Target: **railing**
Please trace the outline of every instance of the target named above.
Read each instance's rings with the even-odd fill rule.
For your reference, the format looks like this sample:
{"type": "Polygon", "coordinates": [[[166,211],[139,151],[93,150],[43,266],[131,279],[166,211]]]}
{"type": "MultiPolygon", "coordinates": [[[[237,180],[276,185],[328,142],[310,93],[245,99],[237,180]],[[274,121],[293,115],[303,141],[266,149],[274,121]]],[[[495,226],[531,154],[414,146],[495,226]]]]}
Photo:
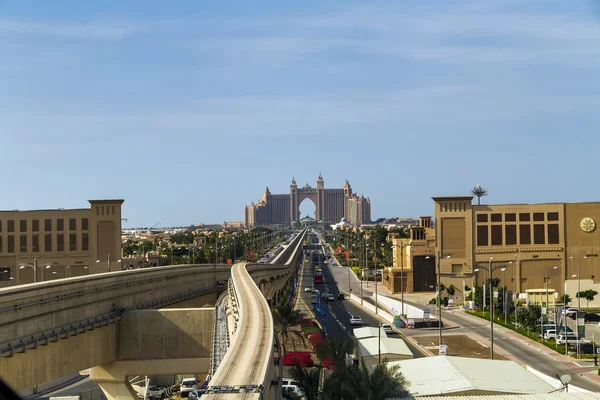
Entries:
{"type": "Polygon", "coordinates": [[[211,343],[211,357],[209,374],[212,376],[220,363],[230,344],[226,311],[228,299],[228,291],[224,291],[219,297],[215,306],[215,312],[213,318],[213,333],[211,343]]]}

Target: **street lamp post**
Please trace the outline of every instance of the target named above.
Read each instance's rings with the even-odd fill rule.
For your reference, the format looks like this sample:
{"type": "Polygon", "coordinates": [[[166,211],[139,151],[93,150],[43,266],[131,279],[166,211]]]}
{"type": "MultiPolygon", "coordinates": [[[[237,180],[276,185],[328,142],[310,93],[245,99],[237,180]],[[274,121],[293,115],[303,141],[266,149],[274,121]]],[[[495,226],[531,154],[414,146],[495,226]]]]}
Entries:
{"type": "MultiPolygon", "coordinates": [[[[549,276],[548,275],[548,269],[546,269],[545,283],[546,297],[546,318],[547,322],[549,321],[549,317],[548,313],[549,307],[548,285],[549,276]]],[[[558,266],[555,266],[551,268],[554,269],[558,269],[558,266]]],[[[543,332],[540,333],[543,334],[543,332]]]]}
{"type": "Polygon", "coordinates": [[[28,268],[32,268],[33,272],[33,280],[35,284],[38,280],[37,279],[38,261],[37,256],[35,259],[34,257],[34,261],[33,265],[26,264],[19,267],[21,270],[28,268]]]}
{"type": "MultiPolygon", "coordinates": [[[[400,254],[399,256],[401,260],[400,266],[401,264],[401,302],[402,304],[401,309],[401,313],[404,317],[405,312],[404,311],[405,307],[404,306],[404,261],[403,252],[404,248],[407,248],[412,246],[410,244],[406,245],[405,246],[404,242],[400,242],[400,254]]],[[[399,246],[395,246],[396,248],[399,246]]]]}
{"type": "MultiPolygon", "coordinates": [[[[111,259],[111,255],[109,252],[107,259],[107,264],[108,272],[111,272],[111,263],[112,263],[111,259]]],[[[98,259],[97,258],[96,263],[100,263],[101,261],[102,260],[98,259]]],[[[115,261],[117,262],[121,262],[122,260],[123,259],[119,259],[115,261]]]]}
{"type": "Polygon", "coordinates": [[[503,293],[503,307],[505,327],[507,324],[507,309],[506,304],[507,306],[506,292],[506,288],[504,276],[504,272],[506,271],[506,267],[501,269],[502,273],[503,293]]]}
{"type": "MultiPolygon", "coordinates": [[[[441,305],[442,301],[441,296],[441,253],[439,249],[437,252],[437,293],[436,298],[438,311],[439,345],[442,346],[442,309],[441,305]]],[[[450,259],[452,255],[447,255],[446,258],[450,259]]],[[[425,259],[430,259],[430,256],[426,256],[425,259]]]]}

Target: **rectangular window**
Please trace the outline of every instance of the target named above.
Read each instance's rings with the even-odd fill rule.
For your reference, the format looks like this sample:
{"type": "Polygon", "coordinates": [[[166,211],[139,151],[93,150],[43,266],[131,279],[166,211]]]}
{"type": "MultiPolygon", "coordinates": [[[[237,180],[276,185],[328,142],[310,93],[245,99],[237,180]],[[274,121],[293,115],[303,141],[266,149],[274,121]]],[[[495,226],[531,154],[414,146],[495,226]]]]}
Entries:
{"type": "Polygon", "coordinates": [[[14,235],[9,235],[8,238],[8,253],[14,253],[15,251],[15,246],[14,235]]]}
{"type": "Polygon", "coordinates": [[[502,214],[500,213],[495,213],[491,214],[491,222],[502,222],[502,214]]]}
{"type": "Polygon", "coordinates": [[[76,229],[76,219],[74,218],[70,218],[69,221],[69,230],[71,231],[75,231],[76,229]]]}
{"type": "Polygon", "coordinates": [[[547,213],[547,220],[550,221],[558,221],[559,219],[559,217],[558,212],[551,212],[547,213]]]}
{"type": "Polygon", "coordinates": [[[76,233],[70,233],[69,236],[69,247],[70,251],[77,251],[77,242],[76,233]]]}
{"type": "Polygon", "coordinates": [[[81,228],[83,231],[87,231],[89,229],[88,226],[88,218],[83,218],[81,222],[82,226],[81,228]]]}
{"type": "Polygon", "coordinates": [[[14,225],[14,220],[8,220],[7,227],[8,232],[10,233],[14,233],[15,226],[14,225]]]}
{"type": "Polygon", "coordinates": [[[27,232],[27,221],[25,220],[20,220],[20,232],[27,232]]]}
{"type": "Polygon", "coordinates": [[[548,244],[559,244],[559,225],[557,224],[548,224],[547,228],[548,230],[548,244]]]}
{"type": "Polygon", "coordinates": [[[47,252],[52,252],[52,236],[50,233],[46,233],[45,236],[45,242],[44,251],[47,252]]]}
{"type": "Polygon", "coordinates": [[[32,220],[32,231],[35,232],[39,232],[39,220],[32,220]]]}
{"type": "Polygon", "coordinates": [[[545,226],[542,224],[535,224],[534,227],[534,244],[545,244],[545,226]]]}
{"type": "Polygon", "coordinates": [[[530,213],[519,213],[519,221],[530,221],[530,217],[531,219],[530,213]]]}
{"type": "Polygon", "coordinates": [[[527,245],[531,244],[531,226],[529,225],[520,225],[519,228],[520,244],[523,245],[527,245]]]}
{"type": "Polygon", "coordinates": [[[2,237],[0,234],[0,253],[4,252],[3,251],[3,244],[2,237]]]}
{"type": "Polygon", "coordinates": [[[0,269],[0,281],[9,281],[11,277],[11,268],[3,267],[1,268],[0,269]]]}
{"type": "Polygon", "coordinates": [[[96,215],[99,216],[100,214],[100,210],[99,206],[96,206],[96,215]]]}
{"type": "Polygon", "coordinates": [[[57,231],[64,231],[64,219],[57,219],[57,231]]]}
{"type": "Polygon", "coordinates": [[[28,251],[27,242],[27,235],[20,235],[20,251],[21,253],[25,253],[28,251]]]}
{"type": "Polygon", "coordinates": [[[39,248],[39,234],[38,236],[37,234],[32,236],[32,251],[36,253],[40,251],[39,248]]]}
{"type": "Polygon", "coordinates": [[[111,215],[115,215],[115,207],[113,206],[111,206],[111,215]]]}
{"type": "Polygon", "coordinates": [[[500,225],[492,225],[491,228],[491,245],[494,246],[498,246],[502,245],[502,226],[500,225]]]}
{"type": "Polygon", "coordinates": [[[488,228],[487,224],[482,226],[477,226],[477,245],[480,246],[488,246],[488,228]]]}
{"type": "Polygon", "coordinates": [[[544,213],[540,212],[533,214],[533,220],[536,221],[544,221],[544,213]]]}
{"type": "Polygon", "coordinates": [[[516,213],[506,213],[504,217],[506,222],[516,222],[516,213]]]}
{"type": "Polygon", "coordinates": [[[88,251],[89,249],[89,238],[88,233],[84,233],[86,232],[82,233],[82,251],[88,251]]]}
{"type": "Polygon", "coordinates": [[[0,220],[0,232],[1,234],[2,230],[3,221],[0,220]]]}
{"type": "Polygon", "coordinates": [[[488,222],[488,215],[486,214],[477,214],[477,222],[479,223],[483,223],[488,222]]]}
{"type": "Polygon", "coordinates": [[[516,245],[517,243],[517,232],[516,225],[506,225],[505,228],[505,244],[508,245],[516,245]]]}
{"type": "Polygon", "coordinates": [[[45,232],[50,232],[52,229],[52,220],[50,219],[45,219],[44,224],[44,228],[45,232]]]}
{"type": "Polygon", "coordinates": [[[64,234],[57,234],[56,239],[57,237],[57,252],[64,252],[64,234]]]}

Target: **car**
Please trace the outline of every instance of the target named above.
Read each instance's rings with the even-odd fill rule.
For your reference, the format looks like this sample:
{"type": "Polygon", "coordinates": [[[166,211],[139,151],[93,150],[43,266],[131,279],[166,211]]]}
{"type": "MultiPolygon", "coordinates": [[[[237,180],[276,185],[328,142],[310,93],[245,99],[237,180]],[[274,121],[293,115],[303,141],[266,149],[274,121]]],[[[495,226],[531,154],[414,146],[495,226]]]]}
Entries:
{"type": "Polygon", "coordinates": [[[350,324],[353,325],[361,325],[363,324],[362,319],[360,316],[351,316],[350,319],[350,324]]]}
{"type": "Polygon", "coordinates": [[[389,333],[393,333],[394,331],[391,325],[387,324],[383,324],[382,323],[381,328],[386,334],[389,333]]]}
{"type": "Polygon", "coordinates": [[[326,300],[328,295],[328,293],[322,293],[321,295],[321,299],[324,300],[326,300]]]}
{"type": "Polygon", "coordinates": [[[575,343],[577,342],[577,336],[573,333],[567,333],[566,338],[565,335],[561,334],[556,337],[556,344],[559,345],[565,344],[565,341],[575,343]]]}
{"type": "Polygon", "coordinates": [[[580,312],[581,311],[576,308],[570,307],[572,308],[563,308],[562,310],[562,314],[568,314],[580,312]]]}
{"type": "Polygon", "coordinates": [[[150,399],[162,399],[164,396],[165,389],[154,385],[152,385],[148,387],[147,392],[147,398],[150,399]]]}
{"type": "Polygon", "coordinates": [[[344,300],[344,294],[342,293],[338,293],[337,299],[340,300],[344,300]]]}
{"type": "Polygon", "coordinates": [[[198,383],[196,378],[185,378],[181,381],[180,390],[180,395],[183,397],[187,397],[190,392],[194,390],[198,389],[198,383]]]}
{"type": "Polygon", "coordinates": [[[569,346],[571,350],[572,351],[577,353],[578,349],[580,354],[593,354],[594,350],[594,346],[593,343],[580,341],[579,343],[574,343],[569,346]]]}
{"type": "Polygon", "coordinates": [[[546,329],[543,335],[543,338],[546,340],[555,340],[556,338],[556,329],[546,329]]]}
{"type": "Polygon", "coordinates": [[[329,302],[334,302],[335,300],[335,298],[333,294],[328,294],[326,298],[326,301],[329,302]]]}
{"type": "Polygon", "coordinates": [[[595,313],[586,313],[584,316],[584,322],[600,322],[600,315],[595,313]]]}
{"type": "Polygon", "coordinates": [[[304,292],[312,292],[312,288],[308,287],[305,287],[304,290],[304,292]]]}
{"type": "Polygon", "coordinates": [[[197,389],[192,391],[191,391],[188,396],[188,399],[191,400],[197,400],[201,397],[206,393],[206,389],[197,389]]]}

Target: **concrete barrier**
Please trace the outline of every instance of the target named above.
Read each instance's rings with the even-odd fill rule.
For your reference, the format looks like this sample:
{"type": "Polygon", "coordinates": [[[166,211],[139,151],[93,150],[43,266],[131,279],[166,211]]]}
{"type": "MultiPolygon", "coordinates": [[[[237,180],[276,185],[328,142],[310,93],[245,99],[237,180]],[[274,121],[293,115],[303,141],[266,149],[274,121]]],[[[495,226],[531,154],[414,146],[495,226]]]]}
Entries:
{"type": "MultiPolygon", "coordinates": [[[[402,310],[402,302],[398,300],[391,298],[383,296],[378,296],[379,302],[383,304],[388,308],[393,311],[395,315],[400,315],[402,310]]],[[[407,316],[407,318],[423,319],[424,311],[412,305],[404,303],[404,312],[407,316]]]]}
{"type": "MultiPolygon", "coordinates": [[[[389,323],[394,323],[394,316],[389,313],[385,311],[380,307],[378,309],[376,314],[376,307],[372,304],[368,302],[364,301],[361,306],[361,298],[353,294],[350,296],[350,300],[365,309],[380,316],[384,320],[389,323]]],[[[379,301],[381,301],[381,296],[378,296],[379,301]]]]}

